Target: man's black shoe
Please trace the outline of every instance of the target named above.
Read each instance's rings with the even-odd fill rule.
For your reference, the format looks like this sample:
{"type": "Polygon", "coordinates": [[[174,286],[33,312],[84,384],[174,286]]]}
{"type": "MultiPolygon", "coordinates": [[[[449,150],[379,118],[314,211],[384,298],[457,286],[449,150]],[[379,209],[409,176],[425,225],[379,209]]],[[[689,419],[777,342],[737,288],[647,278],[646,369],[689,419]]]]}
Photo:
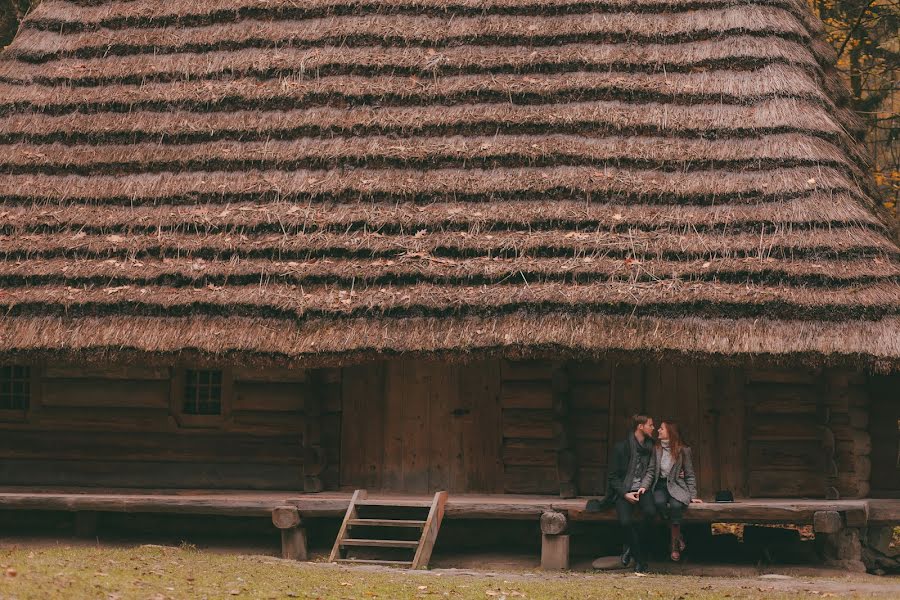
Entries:
{"type": "Polygon", "coordinates": [[[585,512],[589,513],[598,512],[602,511],[602,505],[599,499],[591,499],[587,501],[585,508],[585,512]]]}
{"type": "Polygon", "coordinates": [[[631,550],[629,546],[625,546],[623,552],[621,556],[621,562],[623,567],[627,567],[631,563],[632,557],[631,550]]]}
{"type": "Polygon", "coordinates": [[[636,573],[645,574],[649,571],[647,564],[641,563],[636,563],[634,569],[635,574],[636,573]]]}

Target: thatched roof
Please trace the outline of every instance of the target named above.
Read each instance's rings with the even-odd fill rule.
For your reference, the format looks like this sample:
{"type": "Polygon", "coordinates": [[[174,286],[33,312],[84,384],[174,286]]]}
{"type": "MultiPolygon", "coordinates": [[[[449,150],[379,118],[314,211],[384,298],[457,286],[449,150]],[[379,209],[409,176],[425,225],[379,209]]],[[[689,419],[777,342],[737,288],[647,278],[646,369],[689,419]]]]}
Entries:
{"type": "Polygon", "coordinates": [[[900,250],[876,212],[858,130],[817,21],[799,0],[43,0],[0,59],[0,354],[55,355],[156,360],[189,353],[193,358],[325,362],[392,354],[623,355],[777,360],[900,369],[900,250]]]}

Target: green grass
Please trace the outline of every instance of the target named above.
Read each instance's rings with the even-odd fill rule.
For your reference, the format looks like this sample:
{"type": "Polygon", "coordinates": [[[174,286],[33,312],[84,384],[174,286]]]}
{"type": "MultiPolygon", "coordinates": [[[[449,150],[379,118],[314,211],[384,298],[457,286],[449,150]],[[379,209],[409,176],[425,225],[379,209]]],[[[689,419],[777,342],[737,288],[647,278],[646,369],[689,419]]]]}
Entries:
{"type": "MultiPolygon", "coordinates": [[[[487,600],[542,599],[593,599],[630,598],[682,600],[716,598],[779,599],[846,597],[858,579],[816,578],[812,581],[793,580],[806,587],[785,588],[784,581],[769,581],[751,577],[739,579],[666,575],[635,576],[627,573],[577,574],[555,574],[530,571],[495,574],[488,573],[410,572],[285,561],[269,557],[225,554],[199,550],[187,545],[180,547],[143,546],[131,548],[114,548],[83,546],[48,545],[39,547],[0,547],[0,599],[102,598],[107,600],[185,598],[312,598],[359,599],[446,598],[487,600]]],[[[856,597],[868,597],[879,591],[884,598],[888,591],[897,592],[898,587],[880,589],[880,581],[861,583],[856,597]]]]}

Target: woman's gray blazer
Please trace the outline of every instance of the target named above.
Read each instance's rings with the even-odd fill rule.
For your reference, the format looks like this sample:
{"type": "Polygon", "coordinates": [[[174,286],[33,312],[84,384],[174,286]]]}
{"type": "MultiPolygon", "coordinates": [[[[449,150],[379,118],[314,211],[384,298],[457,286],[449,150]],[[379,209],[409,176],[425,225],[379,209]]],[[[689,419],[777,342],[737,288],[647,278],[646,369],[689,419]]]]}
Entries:
{"type": "MultiPolygon", "coordinates": [[[[692,462],[692,455],[690,447],[683,447],[681,456],[677,457],[667,478],[667,489],[672,497],[685,504],[689,504],[692,499],[697,498],[696,480],[694,468],[692,462]]],[[[661,463],[660,456],[662,449],[658,447],[653,450],[657,453],[657,459],[645,475],[641,485],[649,491],[653,490],[661,476],[661,463]]]]}

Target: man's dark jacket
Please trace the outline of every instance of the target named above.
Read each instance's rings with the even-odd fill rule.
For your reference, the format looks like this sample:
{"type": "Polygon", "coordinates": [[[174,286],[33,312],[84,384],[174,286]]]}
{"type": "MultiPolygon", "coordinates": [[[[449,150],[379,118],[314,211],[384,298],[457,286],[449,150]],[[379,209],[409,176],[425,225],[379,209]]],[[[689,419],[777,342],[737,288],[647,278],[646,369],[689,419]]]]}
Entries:
{"type": "Polygon", "coordinates": [[[624,440],[617,443],[614,448],[613,463],[608,476],[606,495],[600,502],[589,501],[587,509],[591,511],[602,510],[613,506],[618,498],[629,492],[634,478],[642,479],[648,470],[655,472],[656,453],[652,451],[655,444],[651,438],[645,437],[644,442],[640,445],[632,431],[624,440]]]}

